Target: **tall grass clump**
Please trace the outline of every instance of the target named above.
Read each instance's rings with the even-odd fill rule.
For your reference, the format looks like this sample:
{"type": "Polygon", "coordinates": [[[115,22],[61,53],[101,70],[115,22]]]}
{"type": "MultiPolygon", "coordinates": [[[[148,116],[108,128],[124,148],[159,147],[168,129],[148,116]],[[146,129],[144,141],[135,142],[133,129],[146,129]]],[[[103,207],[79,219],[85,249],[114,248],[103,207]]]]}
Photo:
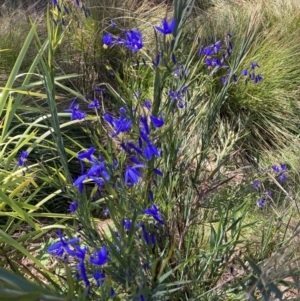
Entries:
{"type": "Polygon", "coordinates": [[[244,87],[234,86],[229,91],[228,96],[221,110],[222,118],[238,119],[246,135],[241,146],[248,150],[252,159],[256,156],[254,152],[258,149],[265,153],[292,144],[294,135],[298,133],[299,100],[299,67],[295,58],[299,55],[298,46],[298,41],[299,5],[298,1],[289,1],[283,6],[281,2],[244,1],[240,2],[232,1],[215,1],[213,6],[199,17],[200,35],[206,39],[217,38],[223,35],[224,24],[231,34],[236,37],[235,42],[239,44],[243,24],[247,18],[256,12],[258,17],[255,21],[257,32],[255,40],[242,59],[236,76],[240,78],[243,70],[250,67],[249,63],[258,62],[260,66],[258,70],[267,80],[263,81],[261,86],[245,84],[244,87]],[[284,25],[280,21],[284,19],[284,25]],[[265,63],[260,64],[261,60],[265,63]]]}
{"type": "MultiPolygon", "coordinates": [[[[21,12],[17,10],[11,15],[4,15],[0,17],[2,26],[0,34],[1,36],[1,42],[0,46],[2,51],[1,52],[1,59],[0,70],[2,78],[1,80],[2,84],[5,80],[7,80],[6,76],[12,68],[17,58],[22,47],[29,30],[30,30],[31,26],[27,19],[21,12]],[[11,25],[14,24],[14,26],[11,25]]],[[[23,70],[27,70],[30,62],[29,58],[25,58],[23,62],[23,70]]],[[[32,56],[32,54],[29,55],[32,56]]]]}
{"type": "MultiPolygon", "coordinates": [[[[0,277],[0,295],[2,299],[35,300],[268,300],[275,297],[282,301],[281,281],[292,275],[295,284],[296,269],[288,266],[297,260],[288,244],[296,239],[296,233],[289,235],[287,226],[281,233],[273,215],[289,195],[288,191],[289,167],[283,164],[265,167],[255,174],[250,165],[242,168],[253,171],[245,177],[242,169],[236,170],[236,156],[242,152],[242,147],[253,150],[245,144],[255,125],[246,128],[244,110],[234,111],[229,104],[235,99],[259,99],[271,80],[272,73],[268,73],[268,57],[260,54],[256,48],[265,46],[258,12],[249,16],[239,32],[223,32],[221,36],[203,37],[193,26],[194,0],[175,0],[167,16],[157,21],[150,12],[149,19],[136,19],[136,23],[127,22],[127,16],[114,18],[108,27],[100,31],[101,41],[94,40],[95,47],[89,45],[95,25],[88,12],[97,9],[77,1],[53,1],[46,14],[47,40],[40,39],[34,23],[0,97],[1,132],[0,175],[1,216],[6,218],[0,230],[0,241],[2,245],[0,277]],[[94,89],[73,86],[76,74],[61,75],[57,58],[70,41],[76,43],[81,39],[79,55],[93,56],[92,49],[99,49],[97,56],[108,58],[104,65],[113,80],[101,76],[89,83],[94,89]],[[15,88],[15,78],[34,38],[38,53],[19,87],[15,88]],[[38,108],[25,102],[24,95],[33,101],[37,98],[46,100],[47,108],[38,108]],[[64,202],[64,212],[53,213],[48,203],[64,202]],[[29,122],[22,118],[23,110],[37,115],[29,122]],[[84,19],[79,25],[90,30],[88,37],[73,24],[84,19]],[[256,223],[264,213],[268,216],[268,223],[256,223]],[[72,99],[64,106],[62,90],[72,99]],[[23,262],[24,258],[31,261],[33,267],[29,268],[23,262]],[[278,268],[278,261],[284,262],[283,268],[278,268]],[[99,217],[108,219],[105,226],[99,217]],[[84,137],[84,143],[78,136],[79,131],[84,137]],[[117,65],[115,55],[121,55],[117,65]]],[[[275,218],[284,219],[278,213],[275,218]]]]}

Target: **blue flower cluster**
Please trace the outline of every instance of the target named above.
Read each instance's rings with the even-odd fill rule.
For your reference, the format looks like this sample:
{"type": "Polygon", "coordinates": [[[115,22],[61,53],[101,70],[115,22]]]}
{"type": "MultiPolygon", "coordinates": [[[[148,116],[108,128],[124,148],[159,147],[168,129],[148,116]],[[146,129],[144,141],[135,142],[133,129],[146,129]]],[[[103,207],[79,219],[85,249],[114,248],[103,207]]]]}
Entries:
{"type": "Polygon", "coordinates": [[[132,123],[132,121],[130,118],[126,117],[126,111],[125,107],[120,109],[121,115],[119,118],[116,118],[111,115],[107,113],[104,113],[103,117],[107,123],[111,125],[115,130],[112,132],[111,133],[111,137],[114,137],[119,135],[120,133],[129,131],[131,127],[132,123]]]}
{"type": "Polygon", "coordinates": [[[286,171],[287,173],[288,169],[286,165],[280,164],[279,166],[275,165],[274,165],[271,167],[272,169],[275,173],[277,177],[280,182],[285,182],[287,180],[287,176],[286,171]]]}
{"type": "Polygon", "coordinates": [[[74,98],[71,104],[68,109],[65,110],[65,112],[70,112],[71,114],[71,120],[77,120],[75,119],[81,120],[85,118],[87,114],[79,110],[79,106],[77,97],[75,98],[74,98]]]}
{"type": "MultiPolygon", "coordinates": [[[[129,157],[130,165],[126,167],[124,177],[124,182],[126,186],[132,186],[138,183],[139,179],[143,177],[140,169],[145,168],[147,160],[148,161],[155,157],[160,157],[161,153],[160,151],[150,139],[150,126],[148,116],[144,115],[139,115],[139,136],[136,143],[130,141],[126,142],[122,141],[120,145],[129,157]]],[[[85,152],[79,153],[78,158],[81,162],[82,170],[82,174],[74,181],[73,185],[78,188],[79,192],[82,193],[84,187],[83,182],[88,179],[96,183],[100,187],[104,185],[104,181],[109,181],[111,177],[111,173],[114,172],[118,164],[116,160],[112,167],[108,167],[101,155],[98,159],[93,155],[96,148],[92,147],[85,152]],[[85,173],[84,170],[82,161],[86,160],[89,161],[93,164],[85,173]]],[[[119,118],[115,117],[108,113],[103,113],[103,119],[114,129],[111,133],[111,137],[116,137],[123,133],[131,131],[132,122],[131,118],[128,116],[125,108],[121,108],[119,118]]],[[[150,115],[150,120],[154,128],[161,128],[164,124],[164,120],[162,114],[159,116],[150,115]]],[[[80,119],[84,118],[85,113],[78,111],[78,105],[74,106],[73,101],[68,111],[71,110],[71,119],[75,118],[80,119]]],[[[162,171],[157,168],[154,168],[154,173],[162,177],[162,171]]],[[[145,101],[145,105],[151,108],[151,101],[145,101]]]]}
{"type": "MultiPolygon", "coordinates": [[[[287,179],[287,175],[286,173],[288,170],[287,166],[283,164],[278,165],[280,166],[274,165],[272,165],[270,169],[264,169],[265,173],[267,171],[271,171],[276,174],[275,175],[277,178],[279,182],[285,182],[287,179]]],[[[270,202],[269,201],[265,199],[267,198],[270,200],[272,196],[272,192],[270,191],[265,191],[264,190],[263,195],[257,202],[257,206],[261,208],[267,204],[270,202]]],[[[253,180],[253,185],[254,189],[259,190],[259,188],[263,186],[261,182],[257,180],[255,180],[254,182],[253,180]]]]}
{"type": "MultiPolygon", "coordinates": [[[[96,287],[98,287],[105,282],[105,274],[103,268],[109,261],[110,259],[108,248],[104,246],[99,250],[93,253],[89,258],[88,261],[86,257],[87,251],[87,246],[80,246],[80,236],[66,240],[63,236],[61,230],[58,230],[59,241],[53,244],[48,248],[48,252],[53,255],[63,259],[67,264],[69,261],[68,256],[72,257],[78,260],[77,269],[77,279],[83,281],[88,293],[90,292],[91,283],[89,278],[93,277],[96,283],[96,287]],[[87,264],[89,263],[96,267],[96,271],[91,275],[88,274],[87,269],[87,264]]],[[[156,239],[154,231],[148,232],[145,224],[141,222],[135,226],[142,229],[142,236],[144,241],[148,246],[149,244],[156,245],[156,239]]],[[[152,207],[144,209],[143,213],[153,218],[158,224],[163,226],[165,223],[156,205],[152,203],[152,207]]],[[[132,225],[130,219],[123,219],[123,227],[128,231],[130,230],[132,225]]],[[[111,287],[111,297],[116,293],[111,287]]],[[[121,239],[120,235],[116,231],[116,235],[120,241],[121,239]]],[[[153,227],[158,228],[158,225],[153,227]]]]}
{"type": "MultiPolygon", "coordinates": [[[[199,56],[203,56],[205,64],[208,68],[212,69],[211,75],[215,74],[218,70],[223,69],[228,69],[229,67],[227,61],[229,57],[231,57],[233,49],[233,45],[231,40],[232,36],[228,33],[228,38],[224,40],[219,40],[205,47],[201,46],[199,50],[199,56]]],[[[246,69],[242,69],[241,75],[246,78],[246,84],[250,80],[257,84],[263,80],[262,74],[256,74],[254,70],[258,67],[260,67],[257,62],[250,62],[250,70],[246,69]]],[[[227,76],[222,76],[221,80],[223,84],[227,83],[229,75],[231,75],[231,70],[227,70],[227,76]]],[[[236,82],[239,80],[236,74],[232,74],[233,81],[236,82]]]]}
{"type": "MultiPolygon", "coordinates": [[[[164,126],[164,119],[162,113],[157,116],[151,114],[152,104],[150,100],[145,100],[143,104],[142,113],[138,114],[136,109],[132,112],[135,114],[134,119],[125,108],[120,108],[119,113],[115,116],[106,112],[102,114],[103,121],[107,123],[112,130],[109,136],[119,142],[119,137],[121,136],[120,148],[125,152],[127,158],[125,159],[126,165],[119,168],[119,163],[115,160],[109,163],[101,156],[96,156],[95,149],[93,146],[77,155],[81,165],[81,175],[74,181],[73,186],[77,188],[80,194],[83,193],[85,182],[91,182],[95,184],[99,195],[101,193],[100,189],[105,187],[105,183],[109,183],[113,187],[121,187],[121,185],[131,187],[138,184],[143,175],[142,171],[145,169],[149,161],[155,163],[154,158],[161,157],[161,150],[156,146],[156,142],[151,137],[153,131],[164,126]],[[123,180],[119,178],[120,173],[123,173],[123,180]],[[88,168],[83,167],[85,163],[89,164],[88,168]],[[129,138],[134,136],[136,140],[129,138]]],[[[73,238],[69,240],[64,239],[61,232],[59,232],[59,241],[51,246],[48,250],[50,254],[60,257],[66,256],[70,256],[77,259],[77,279],[83,281],[89,293],[90,289],[92,276],[98,288],[105,280],[104,265],[108,263],[110,259],[108,247],[104,246],[87,259],[87,246],[81,247],[79,244],[79,238],[73,238]],[[90,266],[98,266],[93,274],[89,274],[90,266]]],[[[156,204],[154,204],[154,197],[151,189],[148,194],[152,205],[142,210],[143,214],[153,219],[156,222],[150,228],[146,222],[138,222],[135,226],[140,241],[149,246],[156,246],[156,230],[164,226],[165,222],[156,204]]],[[[86,114],[79,110],[79,104],[75,98],[69,107],[66,111],[71,113],[71,119],[81,119],[85,118],[86,114]]],[[[115,236],[121,243],[114,242],[117,251],[121,251],[120,248],[126,247],[121,238],[119,233],[115,231],[115,236]]],[[[126,231],[130,231],[133,223],[128,219],[124,218],[122,222],[123,226],[126,231]]],[[[98,99],[95,99],[87,105],[91,109],[101,109],[98,99]]],[[[70,204],[69,213],[75,213],[79,205],[78,201],[74,201],[70,204]]],[[[163,172],[153,164],[153,175],[163,176],[163,172]]],[[[183,87],[177,94],[178,101],[181,101],[187,87],[183,87]]],[[[96,92],[104,93],[98,87],[96,92]]],[[[154,184],[156,184],[154,176],[152,177],[154,184]]],[[[134,97],[140,97],[137,92],[134,97]]],[[[140,296],[142,301],[144,296],[140,296]]],[[[150,262],[145,265],[149,266],[150,262]]]]}
{"type": "Polygon", "coordinates": [[[28,152],[23,150],[20,153],[20,154],[17,160],[17,165],[21,167],[22,166],[26,166],[26,161],[28,157],[28,152]]]}
{"type": "Polygon", "coordinates": [[[113,45],[123,45],[134,53],[142,49],[143,45],[143,40],[141,32],[135,29],[132,29],[128,31],[127,30],[123,30],[123,35],[124,33],[125,38],[118,37],[114,39],[112,35],[113,34],[108,33],[104,35],[102,40],[105,48],[106,48],[113,45]]]}
{"type": "Polygon", "coordinates": [[[176,102],[179,108],[182,109],[184,106],[184,97],[188,87],[187,85],[183,87],[179,89],[178,89],[175,91],[170,90],[169,92],[169,96],[170,96],[172,102],[176,102]]]}
{"type": "Polygon", "coordinates": [[[254,70],[258,67],[260,67],[258,63],[256,62],[250,62],[250,70],[246,69],[243,69],[242,72],[242,76],[246,77],[246,82],[249,82],[247,81],[252,80],[255,84],[263,80],[263,78],[261,74],[255,74],[255,72],[254,70]]]}
{"type": "Polygon", "coordinates": [[[87,160],[91,162],[92,166],[84,173],[79,177],[78,176],[77,180],[73,182],[74,187],[78,187],[79,192],[82,193],[84,188],[83,183],[86,179],[90,179],[100,187],[104,185],[104,180],[109,180],[110,178],[110,172],[106,165],[106,164],[104,160],[100,155],[98,159],[93,156],[95,149],[96,148],[92,147],[85,152],[83,152],[78,155],[78,158],[81,162],[82,170],[83,172],[83,165],[82,161],[87,160]]]}
{"type": "Polygon", "coordinates": [[[217,70],[222,67],[223,68],[228,68],[228,65],[225,64],[228,57],[230,57],[232,53],[233,45],[232,47],[231,37],[232,36],[228,35],[229,39],[229,43],[225,43],[225,41],[220,40],[210,45],[205,47],[201,46],[199,50],[199,56],[204,56],[205,61],[205,65],[208,67],[213,67],[217,70]]]}
{"type": "MultiPolygon", "coordinates": [[[[56,256],[60,258],[64,258],[65,262],[68,263],[68,256],[78,259],[77,270],[77,279],[82,280],[85,284],[88,294],[90,291],[91,282],[90,284],[90,278],[87,272],[85,258],[86,260],[87,247],[85,246],[81,247],[79,243],[80,243],[80,237],[72,238],[68,240],[65,240],[61,231],[58,229],[59,241],[55,243],[48,248],[48,252],[52,255],[56,256]]],[[[96,271],[92,274],[96,282],[96,286],[98,287],[104,282],[105,278],[105,274],[98,268],[107,263],[108,259],[108,255],[107,250],[104,245],[100,251],[96,252],[94,256],[90,256],[89,262],[97,267],[96,271]]],[[[114,290],[111,288],[111,296],[115,294],[114,290]]]]}

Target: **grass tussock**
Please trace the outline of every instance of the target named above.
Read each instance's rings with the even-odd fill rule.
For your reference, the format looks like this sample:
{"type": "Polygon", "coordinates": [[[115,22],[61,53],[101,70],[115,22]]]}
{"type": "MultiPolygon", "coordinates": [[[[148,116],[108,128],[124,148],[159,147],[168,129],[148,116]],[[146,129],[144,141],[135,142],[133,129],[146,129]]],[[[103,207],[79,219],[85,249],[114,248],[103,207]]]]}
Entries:
{"type": "Polygon", "coordinates": [[[299,132],[298,118],[299,114],[299,84],[300,70],[297,58],[299,54],[299,26],[300,19],[299,2],[291,0],[284,3],[280,1],[213,1],[213,6],[198,17],[200,35],[205,40],[217,40],[224,35],[224,29],[237,37],[234,41],[235,46],[241,43],[239,39],[243,25],[251,16],[256,15],[254,22],[257,32],[254,40],[243,59],[240,66],[239,72],[248,67],[250,62],[258,62],[260,66],[259,71],[265,79],[261,85],[250,84],[233,87],[229,92],[228,97],[221,109],[222,116],[231,119],[237,118],[241,126],[248,134],[242,146],[253,151],[259,149],[267,152],[278,147],[289,146],[293,140],[294,135],[299,132]]]}

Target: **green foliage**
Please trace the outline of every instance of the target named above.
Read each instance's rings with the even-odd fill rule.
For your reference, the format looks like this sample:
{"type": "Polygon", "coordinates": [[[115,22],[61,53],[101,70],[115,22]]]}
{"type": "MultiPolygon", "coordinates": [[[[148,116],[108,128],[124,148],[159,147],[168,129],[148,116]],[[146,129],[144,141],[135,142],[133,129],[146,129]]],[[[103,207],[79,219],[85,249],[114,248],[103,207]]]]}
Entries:
{"type": "MultiPolygon", "coordinates": [[[[70,15],[54,7],[47,11],[47,39],[38,35],[37,26],[33,24],[0,95],[1,134],[0,139],[0,214],[2,218],[0,233],[0,265],[6,269],[0,269],[0,299],[35,300],[268,300],[272,297],[284,300],[286,291],[299,287],[296,251],[298,247],[296,226],[290,236],[291,217],[287,220],[288,213],[297,211],[297,193],[291,182],[280,183],[279,176],[268,169],[253,176],[253,166],[245,165],[243,159],[250,154],[250,162],[257,151],[256,167],[267,150],[275,151],[293,141],[298,142],[298,100],[297,33],[298,15],[293,16],[283,29],[278,27],[275,11],[262,4],[260,13],[252,1],[236,5],[235,1],[212,1],[174,0],[171,8],[163,5],[152,6],[147,0],[140,7],[136,1],[124,1],[121,13],[118,1],[107,3],[92,0],[77,7],[73,1],[64,2],[70,9],[70,15]],[[137,141],[141,134],[140,116],[164,116],[164,126],[150,126],[148,138],[162,153],[143,161],[143,177],[129,188],[123,176],[131,161],[119,145],[121,141],[137,141]],[[205,58],[199,55],[199,48],[221,39],[225,46],[229,45],[225,24],[233,36],[233,55],[225,57],[231,71],[223,85],[220,79],[228,73],[205,65],[205,58]],[[81,105],[91,101],[85,96],[95,86],[107,89],[107,93],[100,96],[101,111],[89,111],[83,120],[65,121],[72,113],[62,112],[70,97],[77,97],[81,105]],[[111,32],[115,38],[123,29],[137,28],[142,30],[145,45],[141,51],[133,53],[117,44],[104,48],[101,41],[104,33],[111,32]],[[132,122],[131,130],[114,137],[109,134],[113,125],[105,122],[101,114],[110,112],[114,117],[121,105],[132,122]],[[76,84],[77,74],[62,74],[63,65],[56,64],[62,57],[73,58],[73,50],[83,66],[84,76],[92,70],[91,78],[76,84]],[[92,175],[84,177],[82,193],[74,181],[96,162],[109,167],[109,177],[103,176],[104,185],[96,186],[92,175]],[[259,62],[264,81],[258,84],[238,82],[233,77],[253,61],[259,62]],[[159,25],[166,12],[169,22],[172,14],[177,22],[172,34],[162,35],[153,29],[153,25],[159,25]],[[49,237],[58,227],[69,237],[81,236],[77,247],[63,245],[64,237],[57,241],[49,237]],[[99,267],[88,260],[105,245],[108,250],[108,262],[99,267]],[[38,53],[25,74],[19,71],[33,42],[38,53]],[[48,256],[49,246],[58,247],[60,242],[69,258],[48,256]],[[76,155],[91,146],[96,149],[92,159],[78,160],[76,155]],[[153,202],[158,206],[163,223],[157,223],[148,212],[153,202]],[[107,227],[99,226],[99,214],[107,207],[110,213],[107,227]],[[105,280],[98,288],[92,275],[96,272],[105,273],[105,280]],[[179,108],[170,91],[182,93],[183,108],[179,108]],[[77,201],[77,211],[66,214],[70,201],[77,201]],[[268,205],[257,209],[255,204],[262,196],[268,205]],[[149,113],[142,105],[149,98],[153,107],[149,113]],[[23,163],[19,161],[22,149],[30,155],[23,163]],[[33,106],[34,101],[45,99],[46,106],[33,106]],[[260,179],[259,189],[252,186],[253,179],[260,179]],[[116,28],[109,28],[110,18],[118,24],[116,28]],[[152,171],[158,167],[164,175],[160,177],[152,171]],[[23,263],[24,258],[33,262],[30,268],[23,263]],[[272,197],[265,197],[265,189],[272,190],[272,197]],[[200,6],[206,14],[196,14],[200,6]],[[131,227],[124,227],[124,221],[130,221],[131,227]],[[21,84],[16,82],[16,78],[25,78],[21,84]],[[84,138],[77,137],[80,130],[84,138]],[[294,280],[287,283],[287,276],[294,280]],[[119,166],[113,165],[116,158],[119,166]]],[[[286,6],[281,14],[287,18],[292,6],[286,6]]],[[[67,71],[77,68],[68,65],[67,71]]]]}

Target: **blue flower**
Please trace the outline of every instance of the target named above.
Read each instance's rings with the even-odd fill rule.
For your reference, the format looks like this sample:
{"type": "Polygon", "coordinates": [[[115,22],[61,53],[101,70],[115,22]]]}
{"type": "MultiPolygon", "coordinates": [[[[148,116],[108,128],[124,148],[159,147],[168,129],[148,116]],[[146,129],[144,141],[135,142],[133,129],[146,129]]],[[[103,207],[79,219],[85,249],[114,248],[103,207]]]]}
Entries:
{"type": "Polygon", "coordinates": [[[215,67],[213,66],[221,67],[222,65],[222,61],[218,58],[208,58],[210,59],[206,59],[205,64],[210,67],[210,66],[215,67]]]}
{"type": "Polygon", "coordinates": [[[250,66],[252,70],[253,68],[253,71],[256,67],[260,67],[258,63],[256,62],[250,62],[250,66]]]}
{"type": "Polygon", "coordinates": [[[57,256],[61,258],[62,258],[65,252],[69,255],[72,256],[76,256],[77,253],[74,251],[70,249],[69,245],[76,244],[80,243],[79,242],[79,237],[70,239],[66,241],[64,239],[61,230],[58,230],[59,239],[61,239],[59,241],[50,246],[47,250],[50,254],[57,256]]]}
{"type": "Polygon", "coordinates": [[[126,48],[130,49],[132,52],[136,52],[142,48],[143,46],[143,40],[141,32],[140,32],[137,30],[133,29],[129,31],[129,32],[125,30],[124,33],[126,37],[126,38],[123,42],[126,48]]]}
{"type": "Polygon", "coordinates": [[[112,20],[110,22],[110,26],[114,28],[115,26],[116,28],[116,23],[112,20]]]}
{"type": "Polygon", "coordinates": [[[285,174],[283,174],[278,177],[278,178],[280,182],[285,182],[287,179],[287,175],[285,174]]]}
{"type": "Polygon", "coordinates": [[[161,113],[159,118],[153,115],[150,116],[150,118],[155,128],[158,128],[163,126],[164,124],[164,120],[162,114],[163,113],[161,113]]]}
{"type": "Polygon", "coordinates": [[[182,79],[182,77],[186,75],[186,77],[189,73],[189,70],[186,70],[184,66],[183,65],[179,65],[177,69],[173,72],[174,76],[179,78],[182,79]]]}
{"type": "Polygon", "coordinates": [[[76,97],[72,102],[68,109],[64,110],[66,112],[71,112],[71,120],[77,120],[75,119],[81,120],[85,118],[86,116],[86,114],[85,113],[80,111],[79,108],[79,104],[77,104],[78,101],[76,97]]]}
{"type": "Polygon", "coordinates": [[[142,162],[135,156],[131,156],[129,159],[130,161],[136,164],[142,164],[142,162]]]}
{"type": "Polygon", "coordinates": [[[198,55],[200,56],[204,54],[204,46],[201,46],[199,49],[198,55]]]}
{"type": "Polygon", "coordinates": [[[126,143],[122,141],[120,144],[121,148],[127,153],[130,154],[130,149],[126,143]]]}
{"type": "Polygon", "coordinates": [[[95,150],[95,148],[94,147],[90,147],[86,152],[79,153],[77,157],[80,160],[86,159],[90,161],[94,161],[94,158],[92,156],[95,150]]]}
{"type": "Polygon", "coordinates": [[[132,96],[137,99],[141,96],[141,91],[139,90],[134,92],[133,92],[132,96]]]}
{"type": "Polygon", "coordinates": [[[117,136],[122,132],[126,132],[129,130],[130,130],[132,124],[132,120],[128,118],[122,116],[121,115],[119,119],[115,118],[109,114],[107,113],[106,112],[103,116],[106,122],[107,122],[115,127],[115,132],[112,132],[111,135],[113,137],[117,136]]]}
{"type": "Polygon", "coordinates": [[[155,245],[156,244],[156,240],[155,233],[152,232],[150,235],[152,245],[155,245]]]}
{"type": "Polygon", "coordinates": [[[203,50],[204,55],[209,56],[211,56],[213,53],[213,51],[212,47],[208,46],[210,47],[205,47],[203,50]]]}
{"type": "Polygon", "coordinates": [[[147,135],[151,134],[150,133],[149,127],[148,124],[147,117],[145,116],[140,116],[140,121],[143,126],[144,133],[147,135]]]}
{"type": "Polygon", "coordinates": [[[76,5],[79,6],[80,4],[79,0],[75,0],[76,5]]]}
{"type": "Polygon", "coordinates": [[[82,258],[81,258],[77,266],[79,273],[79,279],[83,280],[85,284],[86,288],[89,294],[90,286],[90,282],[89,282],[86,270],[84,263],[84,259],[82,258]]]}
{"type": "Polygon", "coordinates": [[[257,180],[256,179],[253,183],[253,186],[256,190],[259,186],[260,182],[257,180]]]}
{"type": "Polygon", "coordinates": [[[126,114],[126,109],[123,107],[122,107],[119,109],[121,114],[124,115],[126,114]]]}
{"type": "Polygon", "coordinates": [[[154,168],[154,173],[158,175],[159,176],[163,176],[163,172],[159,169],[158,168],[154,168]]]}
{"type": "Polygon", "coordinates": [[[166,19],[165,17],[162,21],[162,27],[156,26],[155,25],[156,30],[157,30],[163,34],[165,35],[172,34],[173,30],[174,31],[176,24],[176,20],[174,19],[170,21],[170,23],[169,24],[167,20],[166,19]]]}
{"type": "Polygon", "coordinates": [[[127,230],[129,231],[131,227],[131,221],[128,219],[124,219],[122,225],[123,223],[123,227],[127,230]]]}
{"type": "Polygon", "coordinates": [[[78,202],[74,201],[70,204],[69,208],[69,212],[72,214],[77,210],[78,206],[78,202]]]}
{"type": "Polygon", "coordinates": [[[280,164],[280,166],[281,172],[286,171],[288,170],[286,169],[288,169],[286,165],[280,164]]]}
{"type": "Polygon", "coordinates": [[[274,165],[271,167],[274,172],[278,173],[283,172],[288,170],[287,166],[282,164],[278,165],[280,166],[274,165]]]}
{"type": "Polygon", "coordinates": [[[152,61],[152,62],[155,67],[159,67],[158,66],[160,62],[160,55],[158,54],[155,59],[155,61],[152,61]]]}
{"type": "Polygon", "coordinates": [[[214,53],[217,54],[221,48],[221,45],[222,41],[220,40],[218,41],[211,46],[211,48],[212,48],[214,53]]]}
{"type": "Polygon", "coordinates": [[[261,74],[256,75],[253,79],[253,81],[255,84],[263,80],[263,78],[261,74]]]}
{"type": "Polygon", "coordinates": [[[143,213],[151,216],[157,221],[161,224],[163,225],[166,223],[162,220],[160,212],[159,213],[158,208],[154,203],[151,208],[145,209],[144,208],[143,213]]]}
{"type": "Polygon", "coordinates": [[[83,191],[83,182],[87,177],[87,175],[85,174],[83,175],[79,176],[81,177],[78,177],[76,181],[74,181],[73,186],[76,187],[78,186],[78,189],[81,194],[83,191]]]}
{"type": "Polygon", "coordinates": [[[146,142],[147,144],[151,144],[150,140],[148,136],[142,128],[140,131],[140,138],[146,142]]]}
{"type": "Polygon", "coordinates": [[[97,271],[93,273],[93,276],[96,281],[96,284],[97,288],[104,283],[105,278],[105,274],[104,274],[99,271],[97,271]]]}
{"type": "Polygon", "coordinates": [[[170,89],[169,93],[169,97],[170,96],[172,101],[179,101],[183,102],[183,98],[187,89],[188,86],[184,86],[184,87],[175,91],[171,91],[170,89]]]}
{"type": "Polygon", "coordinates": [[[95,161],[91,168],[87,171],[86,175],[89,177],[98,177],[102,176],[105,180],[109,180],[110,179],[110,175],[107,169],[104,161],[97,162],[95,161]]]}
{"type": "Polygon", "coordinates": [[[221,80],[223,84],[226,84],[228,79],[225,77],[221,77],[221,80]]]}
{"type": "Polygon", "coordinates": [[[149,243],[149,238],[148,234],[146,230],[146,228],[144,224],[145,223],[139,223],[137,226],[142,228],[142,234],[143,238],[148,246],[149,243]]]}
{"type": "Polygon", "coordinates": [[[260,200],[257,201],[257,206],[261,208],[265,206],[266,203],[265,200],[260,199],[260,200]]]}
{"type": "Polygon", "coordinates": [[[181,109],[184,108],[184,102],[183,101],[179,101],[178,103],[178,107],[181,109]]]}
{"type": "Polygon", "coordinates": [[[26,161],[28,156],[28,152],[23,150],[20,153],[20,154],[17,160],[17,165],[20,166],[24,166],[26,165],[26,161]]]}
{"type": "Polygon", "coordinates": [[[148,144],[145,149],[144,152],[145,157],[147,160],[151,160],[153,156],[161,157],[160,156],[160,151],[152,144],[148,144]]]}
{"type": "Polygon", "coordinates": [[[108,260],[108,254],[107,249],[104,245],[101,250],[95,253],[93,257],[92,255],[90,258],[90,262],[95,265],[101,265],[99,266],[106,264],[108,260]],[[98,258],[95,258],[96,257],[98,258]]]}
{"type": "Polygon", "coordinates": [[[99,103],[99,100],[95,98],[94,98],[93,102],[91,102],[88,104],[88,108],[91,109],[100,109],[101,107],[99,103]]]}
{"type": "Polygon", "coordinates": [[[111,34],[109,33],[108,33],[104,35],[102,39],[103,43],[106,47],[109,46],[111,46],[114,42],[111,34]]]}
{"type": "Polygon", "coordinates": [[[107,123],[110,123],[108,124],[113,125],[114,117],[107,113],[105,113],[104,112],[103,117],[107,123]]]}
{"type": "Polygon", "coordinates": [[[188,85],[186,85],[184,86],[180,89],[180,91],[183,95],[186,91],[188,87],[188,85]]]}
{"type": "Polygon", "coordinates": [[[241,74],[243,75],[241,76],[249,76],[249,70],[247,69],[243,69],[241,74]]]}
{"type": "MultiPolygon", "coordinates": [[[[140,149],[142,148],[140,148],[133,143],[132,142],[128,142],[126,146],[127,146],[127,151],[129,147],[130,148],[135,150],[135,151],[141,155],[143,155],[143,151],[140,149]]],[[[127,152],[128,154],[128,151],[127,152]]]]}
{"type": "Polygon", "coordinates": [[[142,105],[149,110],[151,110],[152,105],[150,100],[145,100],[144,104],[142,105]]]}
{"type": "Polygon", "coordinates": [[[115,159],[113,159],[113,165],[114,167],[118,167],[118,161],[115,159]]]}
{"type": "Polygon", "coordinates": [[[136,169],[140,168],[144,168],[146,166],[142,164],[136,164],[131,167],[127,167],[125,171],[125,185],[131,186],[138,183],[139,180],[142,176],[141,172],[140,172],[136,169]]]}
{"type": "Polygon", "coordinates": [[[80,246],[76,245],[75,247],[76,251],[75,252],[74,257],[76,257],[80,259],[84,259],[86,254],[87,248],[85,245],[82,249],[80,246]]]}
{"type": "Polygon", "coordinates": [[[90,179],[92,179],[97,185],[101,187],[102,185],[103,187],[105,183],[103,179],[101,178],[99,178],[91,176],[90,179]]]}
{"type": "Polygon", "coordinates": [[[275,165],[274,165],[271,167],[273,171],[278,173],[281,172],[281,168],[279,166],[275,165]]]}
{"type": "Polygon", "coordinates": [[[206,59],[205,62],[206,66],[210,67],[211,65],[212,67],[212,59],[206,59]]]}
{"type": "Polygon", "coordinates": [[[115,291],[112,287],[110,290],[110,297],[114,296],[115,295],[115,291]]]}

